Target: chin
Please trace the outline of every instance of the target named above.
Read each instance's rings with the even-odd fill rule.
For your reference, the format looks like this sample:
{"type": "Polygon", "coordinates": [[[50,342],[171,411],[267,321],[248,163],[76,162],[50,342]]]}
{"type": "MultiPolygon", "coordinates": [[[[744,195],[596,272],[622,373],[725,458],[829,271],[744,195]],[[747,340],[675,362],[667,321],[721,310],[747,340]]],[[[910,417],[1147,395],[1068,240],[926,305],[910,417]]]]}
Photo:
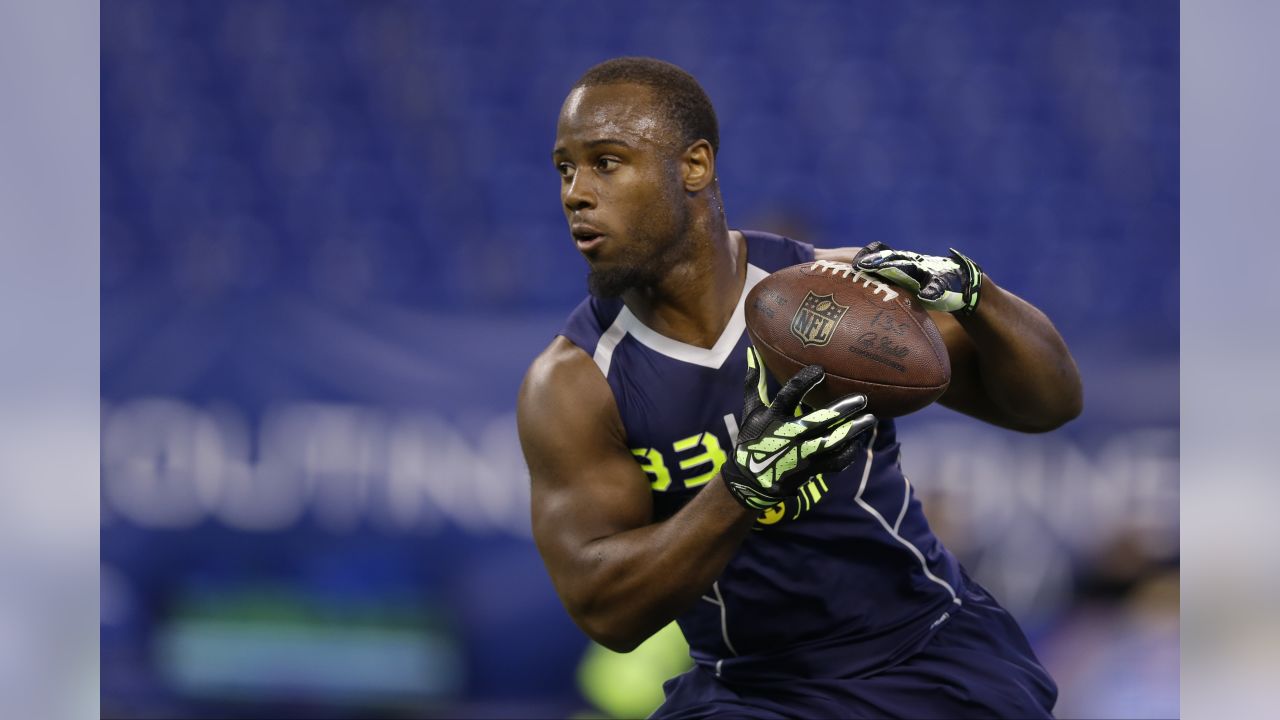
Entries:
{"type": "Polygon", "coordinates": [[[634,267],[607,267],[593,266],[590,270],[587,277],[588,292],[592,295],[603,299],[619,297],[629,290],[654,284],[654,279],[641,269],[634,267]]]}

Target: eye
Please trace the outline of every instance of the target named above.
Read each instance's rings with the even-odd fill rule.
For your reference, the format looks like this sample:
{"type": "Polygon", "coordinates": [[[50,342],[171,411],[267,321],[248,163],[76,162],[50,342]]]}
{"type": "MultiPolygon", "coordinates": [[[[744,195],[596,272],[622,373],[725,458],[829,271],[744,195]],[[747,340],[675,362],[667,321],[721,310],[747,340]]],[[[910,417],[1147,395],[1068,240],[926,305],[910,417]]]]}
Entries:
{"type": "Polygon", "coordinates": [[[565,162],[561,162],[556,165],[557,170],[561,177],[565,179],[569,179],[572,178],[575,171],[574,167],[571,163],[565,162]]]}
{"type": "Polygon", "coordinates": [[[607,172],[615,169],[621,164],[619,159],[612,157],[605,156],[597,159],[596,163],[596,167],[601,170],[607,172]]]}

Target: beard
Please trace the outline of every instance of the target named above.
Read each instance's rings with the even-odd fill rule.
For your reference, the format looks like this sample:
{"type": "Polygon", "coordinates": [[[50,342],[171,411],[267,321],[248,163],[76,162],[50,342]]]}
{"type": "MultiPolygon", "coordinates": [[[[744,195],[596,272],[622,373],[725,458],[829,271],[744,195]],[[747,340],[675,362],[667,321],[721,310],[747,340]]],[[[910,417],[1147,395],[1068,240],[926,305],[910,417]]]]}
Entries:
{"type": "Polygon", "coordinates": [[[656,285],[664,273],[655,268],[646,266],[620,266],[622,267],[594,268],[589,270],[587,278],[588,293],[598,298],[607,299],[619,297],[629,290],[634,289],[650,288],[656,285]]]}
{"type": "Polygon", "coordinates": [[[650,289],[657,286],[667,275],[673,267],[694,254],[694,243],[687,238],[688,216],[682,213],[679,218],[672,218],[668,228],[656,231],[646,229],[627,233],[631,247],[614,262],[604,267],[590,267],[587,278],[588,292],[600,299],[616,298],[633,289],[650,289]]]}

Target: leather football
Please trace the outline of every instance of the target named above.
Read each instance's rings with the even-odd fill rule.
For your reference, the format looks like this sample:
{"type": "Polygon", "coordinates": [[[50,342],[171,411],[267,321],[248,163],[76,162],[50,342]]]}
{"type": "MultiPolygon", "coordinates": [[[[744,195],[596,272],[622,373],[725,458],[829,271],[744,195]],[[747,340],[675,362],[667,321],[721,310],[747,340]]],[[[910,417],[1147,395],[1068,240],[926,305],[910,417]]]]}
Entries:
{"type": "Polygon", "coordinates": [[[939,331],[920,302],[910,292],[857,271],[851,264],[821,260],[785,268],[764,278],[749,292],[744,312],[748,335],[774,379],[783,384],[805,365],[819,364],[826,370],[826,378],[808,394],[805,403],[816,408],[848,394],[861,393],[868,397],[867,411],[881,417],[894,417],[914,412],[936,401],[948,387],[951,373],[949,359],[939,331]]]}

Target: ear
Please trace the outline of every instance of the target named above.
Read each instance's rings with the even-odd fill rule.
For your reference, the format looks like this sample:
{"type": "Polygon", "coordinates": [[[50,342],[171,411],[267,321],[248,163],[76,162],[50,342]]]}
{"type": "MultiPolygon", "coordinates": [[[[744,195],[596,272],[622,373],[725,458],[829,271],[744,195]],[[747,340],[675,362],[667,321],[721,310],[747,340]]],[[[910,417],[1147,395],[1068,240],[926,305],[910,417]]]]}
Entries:
{"type": "Polygon", "coordinates": [[[683,181],[685,192],[696,193],[708,187],[715,179],[715,160],[714,153],[708,141],[701,139],[688,146],[681,159],[682,165],[683,181]]]}

